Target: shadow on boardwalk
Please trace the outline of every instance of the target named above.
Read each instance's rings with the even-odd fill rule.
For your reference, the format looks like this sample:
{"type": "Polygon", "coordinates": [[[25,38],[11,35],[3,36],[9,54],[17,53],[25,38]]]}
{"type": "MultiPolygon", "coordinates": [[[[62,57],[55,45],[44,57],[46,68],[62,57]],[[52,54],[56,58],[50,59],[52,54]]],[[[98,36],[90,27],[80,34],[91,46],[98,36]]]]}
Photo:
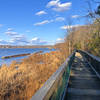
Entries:
{"type": "Polygon", "coordinates": [[[92,70],[87,61],[85,61],[85,60],[80,54],[76,54],[76,56],[72,66],[71,75],[69,83],[68,90],[66,94],[65,100],[100,100],[100,80],[96,75],[94,71],[92,70]]]}

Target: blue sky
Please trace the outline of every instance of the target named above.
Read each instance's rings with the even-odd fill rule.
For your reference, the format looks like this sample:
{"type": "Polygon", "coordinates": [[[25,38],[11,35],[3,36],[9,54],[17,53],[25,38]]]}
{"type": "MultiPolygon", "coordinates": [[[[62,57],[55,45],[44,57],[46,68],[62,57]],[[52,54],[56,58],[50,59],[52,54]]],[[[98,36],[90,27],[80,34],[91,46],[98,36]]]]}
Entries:
{"type": "MultiPolygon", "coordinates": [[[[80,25],[84,25],[86,22],[84,18],[80,19],[80,16],[82,16],[86,14],[87,5],[85,1],[87,0],[0,0],[0,44],[17,45],[44,45],[53,44],[61,42],[63,42],[64,37],[66,34],[66,29],[67,29],[70,22],[72,27],[76,27],[80,25]]],[[[95,4],[94,7],[95,9],[95,4]]]]}

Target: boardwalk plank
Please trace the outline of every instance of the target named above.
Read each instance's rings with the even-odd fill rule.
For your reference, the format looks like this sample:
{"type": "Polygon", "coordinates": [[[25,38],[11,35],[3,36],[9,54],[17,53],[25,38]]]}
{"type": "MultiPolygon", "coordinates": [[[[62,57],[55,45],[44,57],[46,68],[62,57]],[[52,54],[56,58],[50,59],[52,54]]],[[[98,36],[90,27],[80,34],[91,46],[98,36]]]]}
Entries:
{"type": "Polygon", "coordinates": [[[84,57],[80,57],[76,56],[72,66],[71,74],[70,78],[67,92],[65,98],[65,100],[100,100],[100,80],[96,75],[95,73],[89,65],[83,58],[84,57]]]}

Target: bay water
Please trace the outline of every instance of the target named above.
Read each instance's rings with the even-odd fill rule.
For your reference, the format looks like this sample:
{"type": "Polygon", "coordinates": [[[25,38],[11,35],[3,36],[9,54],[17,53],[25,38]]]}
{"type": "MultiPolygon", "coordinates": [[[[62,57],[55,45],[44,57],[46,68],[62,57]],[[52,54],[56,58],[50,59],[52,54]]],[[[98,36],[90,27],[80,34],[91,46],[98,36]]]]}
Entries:
{"type": "Polygon", "coordinates": [[[44,48],[0,48],[0,66],[3,64],[7,64],[7,65],[11,63],[13,61],[15,61],[13,60],[20,62],[18,61],[22,61],[20,60],[29,56],[15,57],[7,59],[2,59],[3,56],[9,56],[22,54],[33,53],[41,51],[43,51],[43,53],[50,52],[50,51],[54,51],[54,49],[44,48]]]}

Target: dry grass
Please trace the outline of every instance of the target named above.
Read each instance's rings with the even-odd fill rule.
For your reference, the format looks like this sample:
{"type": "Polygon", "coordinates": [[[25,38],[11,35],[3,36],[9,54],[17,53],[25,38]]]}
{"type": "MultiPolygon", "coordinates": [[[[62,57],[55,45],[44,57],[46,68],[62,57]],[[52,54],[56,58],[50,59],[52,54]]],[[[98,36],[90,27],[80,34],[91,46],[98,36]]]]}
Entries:
{"type": "Polygon", "coordinates": [[[64,60],[64,56],[59,52],[61,51],[53,51],[53,52],[42,54],[34,54],[27,58],[22,60],[23,61],[19,64],[15,63],[17,62],[12,62],[12,63],[9,67],[5,65],[3,65],[0,69],[0,100],[30,100],[30,99],[38,89],[42,87],[45,82],[58,68],[64,60]]]}

